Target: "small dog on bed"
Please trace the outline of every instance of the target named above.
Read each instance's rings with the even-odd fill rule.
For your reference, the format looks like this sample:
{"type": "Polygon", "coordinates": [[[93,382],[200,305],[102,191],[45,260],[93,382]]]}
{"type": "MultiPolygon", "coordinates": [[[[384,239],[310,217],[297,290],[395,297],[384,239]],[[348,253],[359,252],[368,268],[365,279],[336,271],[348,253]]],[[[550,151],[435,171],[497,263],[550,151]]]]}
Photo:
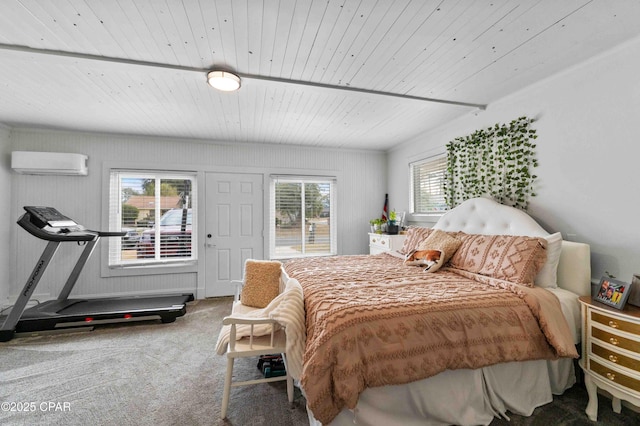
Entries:
{"type": "Polygon", "coordinates": [[[434,267],[439,264],[441,256],[441,252],[438,250],[414,250],[406,256],[404,263],[405,265],[418,266],[426,266],[424,270],[426,273],[432,269],[439,269],[434,267]]]}

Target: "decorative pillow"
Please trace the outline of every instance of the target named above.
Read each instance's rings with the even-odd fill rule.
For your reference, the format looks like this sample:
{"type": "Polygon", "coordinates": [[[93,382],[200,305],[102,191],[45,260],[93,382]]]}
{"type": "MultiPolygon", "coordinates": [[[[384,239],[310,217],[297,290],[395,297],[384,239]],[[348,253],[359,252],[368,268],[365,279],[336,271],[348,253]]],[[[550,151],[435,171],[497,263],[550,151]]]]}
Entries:
{"type": "Polygon", "coordinates": [[[282,262],[274,261],[261,261],[248,259],[245,263],[245,275],[240,300],[243,305],[259,308],[265,308],[279,293],[282,262]]]}
{"type": "Polygon", "coordinates": [[[454,255],[462,243],[462,241],[445,231],[435,229],[429,236],[418,245],[417,250],[439,250],[442,254],[442,264],[446,264],[454,255]]]}
{"type": "Polygon", "coordinates": [[[424,266],[424,272],[436,272],[442,266],[444,257],[440,250],[416,250],[406,256],[404,264],[410,266],[424,266]]]}
{"type": "Polygon", "coordinates": [[[562,249],[562,236],[560,232],[558,232],[551,235],[544,237],[547,242],[547,260],[537,275],[534,281],[534,285],[544,288],[557,288],[557,270],[562,249]]]}
{"type": "Polygon", "coordinates": [[[450,263],[452,267],[470,272],[488,276],[532,287],[534,283],[534,279],[542,267],[547,257],[546,251],[547,241],[541,237],[534,237],[499,235],[481,235],[458,233],[458,237],[462,240],[461,246],[453,256],[450,263]]]}
{"type": "Polygon", "coordinates": [[[406,232],[406,237],[403,244],[403,247],[399,250],[401,254],[407,255],[416,250],[417,246],[430,235],[433,229],[429,228],[419,227],[409,227],[406,232]]]}

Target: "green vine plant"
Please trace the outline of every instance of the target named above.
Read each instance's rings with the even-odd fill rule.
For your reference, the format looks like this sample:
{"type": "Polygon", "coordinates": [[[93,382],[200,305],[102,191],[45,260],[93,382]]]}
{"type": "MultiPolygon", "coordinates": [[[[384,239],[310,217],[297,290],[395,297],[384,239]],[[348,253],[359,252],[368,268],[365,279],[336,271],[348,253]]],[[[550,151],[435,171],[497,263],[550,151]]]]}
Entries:
{"type": "Polygon", "coordinates": [[[476,131],[470,135],[457,138],[447,144],[447,167],[443,184],[446,204],[451,208],[470,198],[488,196],[503,204],[526,210],[528,206],[530,197],[534,197],[534,182],[537,177],[532,169],[538,166],[535,150],[536,130],[531,127],[534,120],[523,116],[516,119],[507,124],[496,124],[492,127],[476,131]]]}

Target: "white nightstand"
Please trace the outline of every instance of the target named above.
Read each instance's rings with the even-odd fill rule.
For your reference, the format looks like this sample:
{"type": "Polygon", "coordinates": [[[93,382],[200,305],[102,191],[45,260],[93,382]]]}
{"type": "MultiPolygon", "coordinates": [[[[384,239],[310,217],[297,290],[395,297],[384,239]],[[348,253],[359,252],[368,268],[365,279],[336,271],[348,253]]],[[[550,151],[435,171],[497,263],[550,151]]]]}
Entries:
{"type": "Polygon", "coordinates": [[[396,235],[383,234],[369,233],[369,242],[370,254],[377,254],[388,251],[393,250],[400,250],[403,246],[406,235],[402,234],[396,235]]]}
{"type": "Polygon", "coordinates": [[[613,396],[613,411],[617,413],[621,412],[621,400],[625,400],[636,406],[640,406],[640,308],[628,305],[622,310],[611,308],[593,301],[590,296],[581,296],[580,301],[582,308],[582,357],[579,363],[585,374],[585,383],[589,397],[589,401],[585,411],[590,420],[597,421],[598,402],[597,387],[606,390],[613,396]]]}

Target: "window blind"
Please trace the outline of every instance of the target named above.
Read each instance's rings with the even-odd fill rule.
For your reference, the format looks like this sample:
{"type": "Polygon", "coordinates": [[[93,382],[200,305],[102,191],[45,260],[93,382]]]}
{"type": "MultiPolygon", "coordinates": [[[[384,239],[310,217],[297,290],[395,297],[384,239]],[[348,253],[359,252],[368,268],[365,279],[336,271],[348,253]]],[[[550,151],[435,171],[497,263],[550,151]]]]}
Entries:
{"type": "Polygon", "coordinates": [[[412,213],[417,214],[437,214],[445,212],[448,208],[445,201],[445,196],[443,186],[447,164],[446,156],[433,157],[412,163],[410,163],[411,193],[411,199],[412,213]]]}
{"type": "Polygon", "coordinates": [[[135,172],[127,170],[112,170],[110,174],[109,229],[113,231],[123,231],[127,234],[121,238],[109,238],[109,267],[140,266],[190,261],[197,259],[196,230],[195,174],[144,172],[135,172]]]}
{"type": "Polygon", "coordinates": [[[336,178],[330,177],[272,175],[270,181],[270,257],[275,259],[307,256],[330,255],[337,253],[337,241],[335,205],[336,189],[336,178]]]}

